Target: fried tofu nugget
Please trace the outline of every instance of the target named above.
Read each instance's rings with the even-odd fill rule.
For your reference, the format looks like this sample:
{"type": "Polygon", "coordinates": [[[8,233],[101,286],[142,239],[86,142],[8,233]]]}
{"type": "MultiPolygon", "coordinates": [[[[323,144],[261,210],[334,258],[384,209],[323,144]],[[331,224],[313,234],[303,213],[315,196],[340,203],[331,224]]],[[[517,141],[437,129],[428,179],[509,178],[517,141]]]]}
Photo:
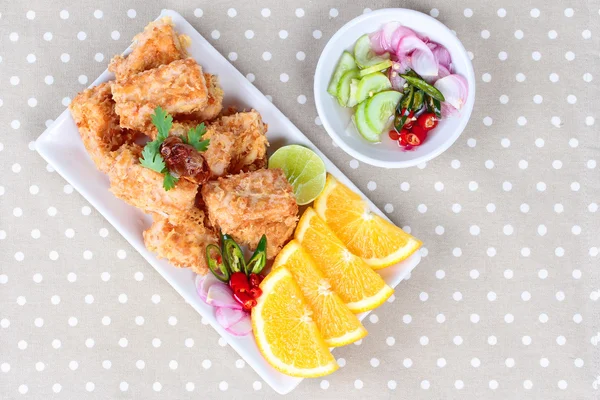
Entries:
{"type": "Polygon", "coordinates": [[[204,224],[204,212],[194,207],[186,214],[177,219],[167,218],[155,215],[153,225],[143,233],[144,243],[149,250],[154,252],[161,258],[165,258],[173,265],[180,268],[191,268],[196,274],[205,275],[209,272],[205,257],[205,249],[208,244],[218,244],[218,235],[204,224]]]}
{"type": "Polygon", "coordinates": [[[114,155],[114,163],[108,173],[110,181],[110,189],[113,194],[127,203],[145,211],[172,218],[189,213],[194,206],[198,186],[188,180],[180,179],[172,190],[166,191],[163,187],[163,175],[145,167],[139,163],[142,147],[138,145],[124,145],[114,155]]]}
{"type": "Polygon", "coordinates": [[[221,113],[223,106],[223,99],[224,93],[219,84],[218,77],[207,73],[204,74],[208,91],[208,98],[207,105],[203,108],[191,114],[185,115],[187,114],[175,116],[184,119],[189,119],[199,121],[209,121],[214,119],[221,113]]]}
{"type": "Polygon", "coordinates": [[[230,176],[206,183],[202,188],[201,192],[210,221],[213,226],[220,228],[222,232],[231,235],[238,243],[247,245],[250,249],[255,249],[263,233],[267,236],[267,255],[269,259],[274,258],[283,245],[289,240],[297,223],[298,206],[294,197],[291,186],[280,169],[263,169],[255,171],[230,176]]]}
{"type": "Polygon", "coordinates": [[[133,142],[138,133],[127,129],[122,129],[119,125],[119,118],[115,111],[115,104],[113,100],[109,83],[103,83],[95,87],[85,90],[77,95],[69,105],[72,116],[77,126],[85,148],[99,170],[106,173],[111,167],[113,160],[112,152],[124,144],[133,142]]]}
{"type": "Polygon", "coordinates": [[[122,81],[113,82],[111,86],[113,98],[116,103],[115,111],[120,116],[120,125],[125,128],[138,130],[145,133],[152,130],[151,116],[156,107],[160,106],[168,113],[172,115],[182,113],[188,114],[200,110],[208,104],[208,91],[205,78],[201,67],[191,58],[186,58],[134,75],[122,81]]]}
{"type": "Polygon", "coordinates": [[[184,35],[178,35],[175,31],[171,17],[164,17],[147,25],[142,32],[135,36],[133,40],[133,48],[131,52],[128,56],[116,55],[110,62],[108,69],[115,74],[117,81],[125,80],[132,75],[187,57],[186,48],[190,41],[188,37],[184,35]]]}

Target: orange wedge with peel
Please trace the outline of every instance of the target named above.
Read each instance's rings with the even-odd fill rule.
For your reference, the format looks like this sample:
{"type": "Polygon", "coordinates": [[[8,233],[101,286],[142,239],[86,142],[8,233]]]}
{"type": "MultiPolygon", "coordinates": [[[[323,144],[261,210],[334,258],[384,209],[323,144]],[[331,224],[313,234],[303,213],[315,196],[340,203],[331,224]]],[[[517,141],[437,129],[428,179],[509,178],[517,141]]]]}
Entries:
{"type": "Polygon", "coordinates": [[[308,207],[302,216],[295,231],[295,238],[312,257],[325,276],[331,284],[333,289],[352,312],[357,313],[375,309],[391,296],[393,289],[386,284],[384,280],[359,257],[351,253],[342,242],[312,208],[308,207]]]}
{"type": "Polygon", "coordinates": [[[260,284],[263,293],[257,300],[257,304],[251,311],[252,326],[257,345],[260,351],[269,364],[284,374],[297,377],[318,377],[330,374],[339,368],[328,348],[311,316],[312,312],[305,301],[300,288],[295,281],[293,276],[284,266],[272,271],[260,284]]]}
{"type": "Polygon", "coordinates": [[[332,290],[331,285],[317,266],[310,255],[306,252],[296,240],[291,240],[280,252],[273,263],[273,269],[284,267],[290,271],[301,290],[308,305],[312,311],[312,316],[326,344],[331,347],[343,346],[354,342],[366,336],[367,332],[358,319],[343,302],[337,294],[332,290]]]}
{"type": "Polygon", "coordinates": [[[422,242],[417,239],[370,210],[368,204],[357,194],[338,181],[333,176],[328,175],[324,190],[315,201],[314,206],[316,212],[327,224],[336,235],[352,253],[360,257],[373,269],[381,269],[395,264],[407,258],[421,247],[422,242]]]}

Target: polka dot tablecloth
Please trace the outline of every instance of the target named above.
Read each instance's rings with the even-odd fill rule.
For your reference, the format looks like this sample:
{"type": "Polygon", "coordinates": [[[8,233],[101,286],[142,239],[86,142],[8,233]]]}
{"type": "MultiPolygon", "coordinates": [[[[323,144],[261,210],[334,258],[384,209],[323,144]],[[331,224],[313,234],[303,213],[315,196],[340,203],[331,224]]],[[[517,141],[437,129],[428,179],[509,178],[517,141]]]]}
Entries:
{"type": "Polygon", "coordinates": [[[122,51],[134,36],[165,7],[179,11],[398,224],[424,241],[422,262],[388,302],[364,320],[370,336],[335,352],[341,370],[323,379],[305,380],[289,398],[534,399],[597,399],[600,395],[600,211],[600,128],[598,100],[600,89],[600,2],[596,0],[544,1],[415,1],[323,2],[262,0],[252,1],[37,1],[5,1],[0,4],[0,397],[44,399],[272,398],[278,397],[80,195],[35,153],[35,139],[70,102],[105,69],[111,56],[122,51]],[[335,146],[324,130],[314,107],[312,88],[315,65],[327,40],[347,21],[369,10],[400,5],[427,13],[454,29],[472,57],[477,79],[477,99],[471,121],[459,140],[439,158],[410,169],[383,170],[360,163],[335,146]]]}

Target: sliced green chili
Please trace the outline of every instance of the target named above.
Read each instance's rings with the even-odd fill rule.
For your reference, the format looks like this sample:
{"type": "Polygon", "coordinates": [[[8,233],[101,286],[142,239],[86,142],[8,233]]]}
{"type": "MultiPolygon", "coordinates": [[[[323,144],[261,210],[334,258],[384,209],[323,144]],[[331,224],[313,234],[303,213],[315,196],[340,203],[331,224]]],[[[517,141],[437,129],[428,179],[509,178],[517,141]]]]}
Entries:
{"type": "Polygon", "coordinates": [[[436,88],[428,83],[424,80],[408,74],[404,74],[400,76],[405,79],[409,84],[417,88],[423,90],[427,94],[433,98],[440,101],[445,101],[443,94],[436,88]]]}
{"type": "Polygon", "coordinates": [[[246,274],[249,275],[252,273],[254,274],[258,274],[262,271],[266,264],[266,252],[267,240],[266,235],[263,234],[260,240],[254,253],[246,265],[246,274]]]}
{"type": "Polygon", "coordinates": [[[206,248],[206,260],[210,270],[214,274],[216,278],[225,283],[229,281],[230,276],[230,272],[227,266],[224,262],[223,256],[221,251],[218,246],[213,244],[209,244],[206,248]]]}
{"type": "Polygon", "coordinates": [[[245,272],[246,269],[244,256],[242,251],[238,244],[228,235],[226,234],[222,236],[223,241],[222,245],[224,258],[226,262],[232,273],[239,272],[245,272]]]}
{"type": "MultiPolygon", "coordinates": [[[[411,88],[409,95],[408,102],[403,113],[401,108],[399,111],[397,107],[396,111],[395,124],[394,126],[396,131],[400,133],[405,124],[408,117],[412,109],[414,103],[415,91],[411,88]]],[[[402,104],[402,101],[399,105],[399,108],[402,104]]]]}

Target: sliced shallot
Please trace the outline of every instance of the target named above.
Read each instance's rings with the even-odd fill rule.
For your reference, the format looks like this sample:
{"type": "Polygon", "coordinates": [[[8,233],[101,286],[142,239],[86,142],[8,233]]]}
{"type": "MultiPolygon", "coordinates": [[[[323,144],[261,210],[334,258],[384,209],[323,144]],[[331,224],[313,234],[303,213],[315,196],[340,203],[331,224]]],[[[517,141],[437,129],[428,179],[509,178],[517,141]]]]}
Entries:
{"type": "Polygon", "coordinates": [[[247,316],[247,313],[243,310],[220,307],[215,310],[216,319],[222,327],[226,329],[239,322],[243,318],[247,316]]]}
{"type": "Polygon", "coordinates": [[[389,42],[390,47],[389,51],[396,52],[398,48],[400,41],[404,38],[408,36],[413,36],[418,38],[417,34],[411,29],[407,27],[403,26],[399,26],[393,33],[389,42]]]}
{"type": "Polygon", "coordinates": [[[204,276],[197,275],[195,281],[197,292],[203,301],[207,302],[207,297],[208,291],[211,286],[216,283],[222,283],[212,274],[210,273],[204,276]]]}
{"type": "MultiPolygon", "coordinates": [[[[439,65],[444,67],[449,70],[451,63],[451,57],[449,51],[445,47],[441,45],[436,43],[434,47],[430,48],[436,60],[439,65]]],[[[431,44],[429,42],[428,46],[431,44]]]]}
{"type": "Polygon", "coordinates": [[[403,72],[397,71],[401,69],[402,68],[398,68],[398,70],[393,69],[395,68],[390,68],[388,72],[388,77],[391,83],[394,90],[403,91],[403,87],[405,83],[405,79],[399,75],[405,71],[401,71],[403,72]]]}
{"type": "Polygon", "coordinates": [[[396,53],[399,59],[410,56],[411,64],[413,70],[420,75],[425,76],[438,76],[438,65],[430,48],[420,39],[416,35],[402,37],[398,44],[396,53]]]}
{"type": "Polygon", "coordinates": [[[442,102],[441,105],[441,110],[440,110],[442,117],[442,119],[452,117],[458,115],[458,110],[448,103],[446,102],[442,102]]]}
{"type": "Polygon", "coordinates": [[[466,79],[460,75],[456,74],[451,74],[436,81],[434,85],[444,95],[445,101],[458,110],[462,108],[466,101],[468,96],[468,85],[466,79]]]}
{"type": "Polygon", "coordinates": [[[242,309],[241,304],[236,301],[233,297],[233,292],[225,283],[219,282],[211,285],[208,289],[206,303],[215,307],[222,307],[234,309],[242,309]]]}
{"type": "Polygon", "coordinates": [[[252,332],[252,323],[249,314],[245,313],[245,316],[239,321],[228,328],[225,330],[235,336],[243,336],[247,335],[252,332]]]}

